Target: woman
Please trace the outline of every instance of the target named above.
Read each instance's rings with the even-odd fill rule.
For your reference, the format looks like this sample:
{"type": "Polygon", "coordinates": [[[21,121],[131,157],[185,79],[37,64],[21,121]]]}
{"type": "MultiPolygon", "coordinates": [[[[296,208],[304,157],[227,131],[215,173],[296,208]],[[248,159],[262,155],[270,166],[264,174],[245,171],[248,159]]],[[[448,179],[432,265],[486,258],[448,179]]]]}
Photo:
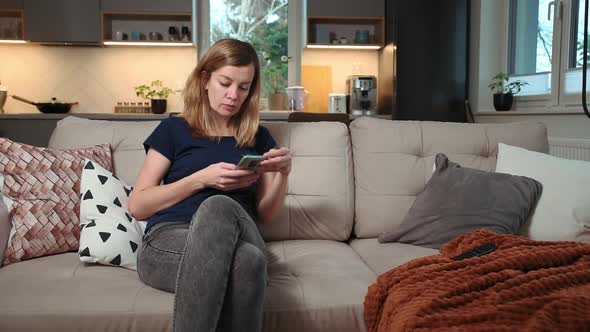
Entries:
{"type": "Polygon", "coordinates": [[[226,39],[218,42],[205,54],[188,78],[184,91],[185,110],[180,116],[164,119],[144,143],[147,154],[129,201],[129,209],[135,218],[149,221],[138,256],[138,274],[143,282],[155,288],[175,293],[174,320],[174,331],[210,331],[221,330],[260,331],[262,322],[264,294],[267,281],[265,247],[254,221],[269,222],[277,215],[282,206],[292,159],[287,148],[275,148],[275,142],[267,129],[258,125],[258,103],[260,87],[260,69],[257,54],[250,44],[232,39],[226,39]],[[245,154],[260,154],[265,158],[255,170],[237,168],[236,164],[245,154]]]}

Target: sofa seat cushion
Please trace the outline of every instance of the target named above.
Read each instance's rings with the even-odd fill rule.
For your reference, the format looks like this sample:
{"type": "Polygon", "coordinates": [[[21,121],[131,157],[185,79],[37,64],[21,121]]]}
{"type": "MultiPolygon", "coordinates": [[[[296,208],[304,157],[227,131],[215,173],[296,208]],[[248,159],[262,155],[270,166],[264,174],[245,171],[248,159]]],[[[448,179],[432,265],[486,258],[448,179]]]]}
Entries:
{"type": "Polygon", "coordinates": [[[54,331],[165,331],[172,323],[171,311],[173,306],[173,295],[145,286],[139,279],[136,272],[121,268],[82,263],[76,253],[68,253],[34,259],[0,268],[0,331],[35,331],[39,330],[54,331]]]}
{"type": "MultiPolygon", "coordinates": [[[[157,290],[145,285],[139,280],[136,272],[122,268],[82,263],[75,252],[38,258],[0,268],[0,331],[159,331],[170,331],[172,323],[173,294],[157,290]]],[[[375,280],[376,276],[351,247],[343,243],[327,240],[297,240],[268,243],[269,267],[270,277],[266,297],[264,324],[264,331],[364,331],[363,300],[369,285],[375,280]]]]}
{"type": "Polygon", "coordinates": [[[374,272],[379,275],[416,258],[438,254],[438,250],[418,246],[410,244],[396,243],[379,243],[377,238],[370,238],[366,239],[355,239],[351,241],[350,245],[374,272]]]}
{"type": "Polygon", "coordinates": [[[270,279],[266,297],[264,324],[264,331],[365,331],[363,312],[363,302],[369,285],[374,282],[376,276],[351,247],[344,243],[327,240],[292,240],[266,243],[269,253],[269,269],[270,279]]]}

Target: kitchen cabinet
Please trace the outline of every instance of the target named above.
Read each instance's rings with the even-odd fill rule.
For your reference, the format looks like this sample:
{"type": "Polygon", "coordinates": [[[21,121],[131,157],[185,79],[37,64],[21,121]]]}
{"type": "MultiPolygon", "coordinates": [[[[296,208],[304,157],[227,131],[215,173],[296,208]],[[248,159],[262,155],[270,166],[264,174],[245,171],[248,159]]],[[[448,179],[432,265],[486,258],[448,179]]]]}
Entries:
{"type": "Polygon", "coordinates": [[[307,22],[307,47],[322,46],[367,46],[377,48],[382,47],[384,42],[384,17],[363,18],[354,17],[308,17],[307,22]]]}
{"type": "Polygon", "coordinates": [[[23,37],[24,28],[23,15],[23,0],[2,0],[0,3],[0,39],[5,40],[21,40],[23,37]]]}
{"type": "Polygon", "coordinates": [[[192,0],[177,0],[161,1],[151,0],[147,1],[137,0],[101,0],[102,17],[101,22],[101,36],[104,43],[109,45],[123,42],[128,45],[135,43],[156,43],[161,44],[183,42],[188,46],[192,46],[192,0]],[[183,38],[183,30],[188,32],[188,37],[183,38]]]}
{"type": "Polygon", "coordinates": [[[1,1],[0,2],[0,10],[6,9],[21,10],[23,9],[23,0],[3,0],[1,1]]]}
{"type": "Polygon", "coordinates": [[[101,0],[101,10],[104,12],[144,12],[167,13],[185,13],[190,14],[192,11],[192,0],[169,0],[165,1],[157,0],[127,0],[123,1],[119,0],[101,0]]]}
{"type": "Polygon", "coordinates": [[[118,12],[103,12],[101,27],[103,43],[109,45],[124,42],[128,45],[135,43],[157,43],[161,44],[182,42],[185,46],[192,46],[192,17],[190,13],[162,13],[118,12]],[[188,35],[182,32],[188,30],[188,35]],[[172,33],[171,29],[176,32],[172,33]]]}
{"type": "Polygon", "coordinates": [[[348,17],[352,18],[383,17],[384,15],[385,5],[384,0],[365,0],[361,1],[355,0],[324,0],[320,1],[316,0],[307,0],[307,15],[310,17],[348,17]]]}
{"type": "Polygon", "coordinates": [[[348,0],[326,0],[322,1],[307,1],[307,24],[306,47],[324,47],[335,46],[339,47],[348,46],[367,46],[373,48],[379,48],[383,46],[384,42],[384,11],[385,7],[384,0],[365,0],[360,6],[358,1],[348,0]]]}
{"type": "Polygon", "coordinates": [[[24,0],[24,21],[26,22],[25,39],[34,42],[65,44],[72,43],[97,44],[100,40],[100,29],[99,0],[53,0],[49,1],[45,0],[24,0]]]}
{"type": "Polygon", "coordinates": [[[24,33],[23,11],[18,9],[0,9],[0,40],[22,40],[24,33]]]}

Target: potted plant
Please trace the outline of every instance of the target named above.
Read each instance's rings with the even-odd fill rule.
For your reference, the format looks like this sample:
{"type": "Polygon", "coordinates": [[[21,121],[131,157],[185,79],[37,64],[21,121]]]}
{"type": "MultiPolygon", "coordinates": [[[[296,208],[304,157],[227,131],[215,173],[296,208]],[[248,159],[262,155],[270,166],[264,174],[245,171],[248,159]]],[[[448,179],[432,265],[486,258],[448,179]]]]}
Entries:
{"type": "Polygon", "coordinates": [[[285,109],[287,102],[287,95],[284,90],[287,86],[287,72],[288,66],[287,62],[289,58],[285,54],[278,59],[279,60],[268,57],[264,58],[264,64],[261,69],[262,75],[267,79],[262,82],[262,94],[268,96],[269,109],[274,110],[278,110],[285,109]]]}
{"type": "Polygon", "coordinates": [[[524,81],[520,80],[515,80],[509,83],[509,75],[505,73],[501,72],[492,77],[492,83],[488,86],[493,93],[494,108],[498,111],[506,111],[511,109],[513,102],[513,95],[519,93],[524,85],[528,85],[528,83],[524,81]]]}
{"type": "Polygon", "coordinates": [[[166,112],[167,104],[167,99],[170,94],[176,94],[173,90],[165,86],[161,80],[154,80],[148,85],[143,85],[135,86],[134,88],[137,96],[151,101],[151,106],[152,112],[157,114],[161,114],[166,112]]]}

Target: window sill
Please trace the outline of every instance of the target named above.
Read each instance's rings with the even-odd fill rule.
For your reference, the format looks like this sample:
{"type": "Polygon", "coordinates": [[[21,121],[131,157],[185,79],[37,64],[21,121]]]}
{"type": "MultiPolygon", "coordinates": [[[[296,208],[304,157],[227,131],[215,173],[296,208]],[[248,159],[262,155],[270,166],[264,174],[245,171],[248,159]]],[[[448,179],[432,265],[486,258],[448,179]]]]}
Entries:
{"type": "Polygon", "coordinates": [[[585,115],[585,114],[582,108],[575,107],[568,107],[566,108],[537,109],[519,110],[502,111],[490,110],[488,109],[477,112],[476,115],[487,116],[503,116],[507,115],[511,116],[534,115],[585,115]]]}

